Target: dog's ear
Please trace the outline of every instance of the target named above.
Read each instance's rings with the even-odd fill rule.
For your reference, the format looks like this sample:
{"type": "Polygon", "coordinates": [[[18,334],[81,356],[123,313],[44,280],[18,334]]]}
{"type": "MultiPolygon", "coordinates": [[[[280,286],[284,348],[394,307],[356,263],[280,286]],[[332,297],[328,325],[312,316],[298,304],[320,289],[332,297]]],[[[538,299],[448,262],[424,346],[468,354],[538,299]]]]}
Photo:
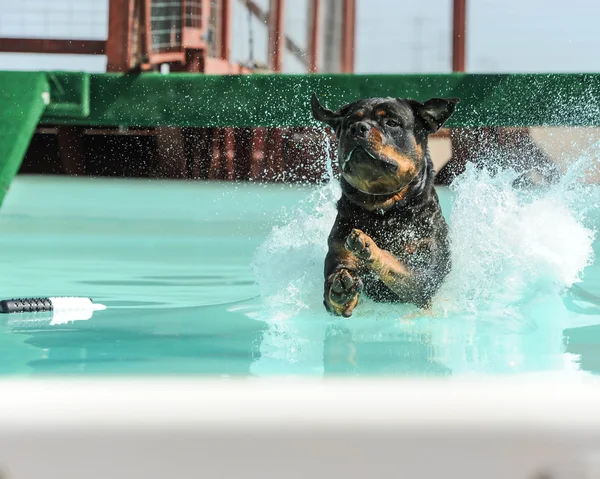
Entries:
{"type": "Polygon", "coordinates": [[[413,100],[406,100],[413,110],[413,111],[416,116],[421,119],[426,129],[430,133],[435,133],[440,129],[453,113],[456,105],[460,100],[457,98],[441,99],[443,98],[433,98],[423,103],[413,100]]]}
{"type": "Polygon", "coordinates": [[[312,114],[315,119],[328,125],[333,129],[336,130],[340,120],[344,116],[338,112],[334,112],[322,106],[319,101],[315,92],[313,92],[311,99],[312,114]]]}

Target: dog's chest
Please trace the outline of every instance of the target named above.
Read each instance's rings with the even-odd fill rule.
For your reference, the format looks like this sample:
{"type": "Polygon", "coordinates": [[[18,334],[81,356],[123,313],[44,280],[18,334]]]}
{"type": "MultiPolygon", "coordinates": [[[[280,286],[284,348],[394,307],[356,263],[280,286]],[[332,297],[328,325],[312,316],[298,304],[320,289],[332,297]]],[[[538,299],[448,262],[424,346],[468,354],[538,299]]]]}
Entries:
{"type": "Polygon", "coordinates": [[[397,255],[413,254],[419,251],[428,250],[434,234],[435,230],[433,218],[426,216],[417,218],[413,217],[398,215],[378,216],[375,215],[366,217],[359,218],[355,227],[363,231],[374,240],[379,247],[397,255]]]}

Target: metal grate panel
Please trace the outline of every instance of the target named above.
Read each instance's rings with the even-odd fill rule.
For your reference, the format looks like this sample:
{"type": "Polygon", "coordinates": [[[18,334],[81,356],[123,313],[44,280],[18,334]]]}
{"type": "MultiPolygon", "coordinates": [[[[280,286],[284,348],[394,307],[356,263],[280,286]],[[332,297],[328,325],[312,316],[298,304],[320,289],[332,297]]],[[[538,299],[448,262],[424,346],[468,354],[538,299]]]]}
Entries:
{"type": "Polygon", "coordinates": [[[186,27],[197,28],[201,28],[202,24],[202,0],[186,0],[185,8],[186,10],[185,23],[186,27]]]}
{"type": "Polygon", "coordinates": [[[152,36],[151,47],[154,52],[159,52],[166,49],[180,47],[182,42],[182,11],[183,7],[182,0],[153,0],[151,10],[151,18],[152,36]]]}

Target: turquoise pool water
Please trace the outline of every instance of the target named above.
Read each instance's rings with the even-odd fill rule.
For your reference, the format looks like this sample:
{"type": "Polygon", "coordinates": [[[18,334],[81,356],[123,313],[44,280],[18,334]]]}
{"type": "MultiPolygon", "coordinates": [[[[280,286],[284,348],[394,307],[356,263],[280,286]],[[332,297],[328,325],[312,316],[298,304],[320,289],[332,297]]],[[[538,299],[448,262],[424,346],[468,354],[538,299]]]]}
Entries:
{"type": "MultiPolygon", "coordinates": [[[[265,297],[279,286],[264,279],[266,275],[280,282],[285,312],[295,293],[286,276],[303,269],[302,255],[306,254],[306,271],[313,271],[320,251],[303,252],[306,244],[319,245],[321,232],[303,242],[283,226],[297,218],[296,206],[319,188],[299,187],[45,177],[18,177],[0,211],[0,294],[1,298],[32,296],[89,296],[109,307],[86,318],[62,322],[50,316],[0,316],[0,373],[5,375],[202,374],[222,376],[323,375],[447,375],[517,373],[585,374],[600,372],[600,263],[586,266],[583,281],[559,295],[531,294],[519,316],[503,312],[510,321],[480,321],[471,314],[409,320],[396,310],[366,305],[364,311],[349,321],[333,319],[317,308],[300,304],[294,314],[277,317],[277,295],[265,297]],[[279,234],[289,235],[289,261],[271,232],[279,224],[279,234]],[[254,272],[251,266],[260,245],[279,245],[273,253],[260,248],[254,272]]],[[[446,189],[439,190],[446,211],[450,210],[451,196],[446,189]]],[[[306,286],[305,296],[320,297],[311,288],[306,286]]],[[[327,230],[326,221],[315,229],[327,230]]],[[[592,245],[599,254],[600,242],[592,245]]]]}

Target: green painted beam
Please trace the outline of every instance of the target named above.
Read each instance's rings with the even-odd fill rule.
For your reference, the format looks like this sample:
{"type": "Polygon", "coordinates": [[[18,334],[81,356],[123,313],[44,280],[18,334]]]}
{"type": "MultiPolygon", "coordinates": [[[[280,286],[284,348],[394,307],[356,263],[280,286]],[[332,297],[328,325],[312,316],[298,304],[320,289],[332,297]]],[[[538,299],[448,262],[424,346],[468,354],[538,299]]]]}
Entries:
{"type": "Polygon", "coordinates": [[[88,118],[90,111],[90,75],[86,73],[74,72],[49,72],[47,76],[50,87],[50,95],[51,101],[44,113],[44,118],[51,119],[57,119],[62,118],[73,119],[88,118]]]}
{"type": "Polygon", "coordinates": [[[0,205],[4,198],[12,180],[18,171],[33,135],[48,101],[50,90],[45,73],[0,72],[0,205]]]}
{"type": "Polygon", "coordinates": [[[355,99],[374,96],[394,96],[421,99],[438,96],[459,96],[462,101],[448,125],[457,127],[496,126],[600,126],[600,74],[512,74],[364,75],[276,75],[220,76],[189,74],[162,75],[153,73],[131,75],[52,72],[0,72],[0,203],[22,161],[38,121],[51,124],[76,124],[94,126],[146,127],[165,126],[226,127],[287,127],[315,125],[310,115],[309,98],[315,90],[324,104],[334,109],[355,99]],[[46,107],[43,96],[50,97],[50,104],[46,107]]]}
{"type": "Polygon", "coordinates": [[[458,96],[462,100],[449,125],[454,127],[563,125],[568,126],[600,126],[600,74],[485,74],[393,75],[277,75],[221,76],[185,74],[164,75],[149,73],[137,75],[101,74],[90,75],[90,93],[89,116],[44,116],[43,121],[49,123],[72,123],[101,126],[137,126],[142,127],[167,126],[226,127],[278,126],[285,127],[315,125],[310,116],[309,101],[311,92],[315,90],[326,105],[333,108],[362,97],[377,96],[395,96],[422,99],[437,96],[458,96]]]}

